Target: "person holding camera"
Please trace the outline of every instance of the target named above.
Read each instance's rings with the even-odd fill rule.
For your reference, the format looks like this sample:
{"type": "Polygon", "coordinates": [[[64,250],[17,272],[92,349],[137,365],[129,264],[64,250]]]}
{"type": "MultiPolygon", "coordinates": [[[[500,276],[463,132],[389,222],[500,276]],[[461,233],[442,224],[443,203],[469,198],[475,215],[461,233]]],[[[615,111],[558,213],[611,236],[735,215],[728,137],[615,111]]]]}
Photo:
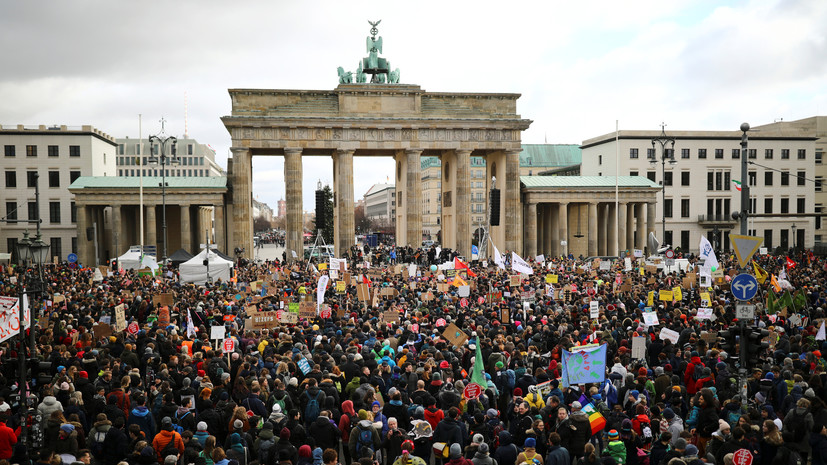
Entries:
{"type": "Polygon", "coordinates": [[[388,420],[388,430],[383,440],[381,447],[385,464],[391,465],[396,458],[402,455],[402,443],[407,439],[407,434],[405,430],[399,428],[398,421],[395,417],[390,417],[388,420]]]}

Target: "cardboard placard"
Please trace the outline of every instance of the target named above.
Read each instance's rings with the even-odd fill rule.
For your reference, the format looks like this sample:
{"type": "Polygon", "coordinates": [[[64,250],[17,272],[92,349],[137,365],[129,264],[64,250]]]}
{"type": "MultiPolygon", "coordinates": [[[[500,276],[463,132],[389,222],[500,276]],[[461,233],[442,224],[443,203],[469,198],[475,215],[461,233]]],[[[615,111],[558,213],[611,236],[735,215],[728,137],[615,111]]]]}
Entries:
{"type": "Polygon", "coordinates": [[[382,313],[381,316],[382,321],[386,323],[398,323],[400,320],[400,316],[398,311],[394,309],[390,309],[392,310],[387,310],[382,313]]]}
{"type": "Polygon", "coordinates": [[[650,274],[656,274],[657,272],[657,266],[653,265],[645,265],[644,269],[645,273],[650,274]]]}
{"type": "Polygon", "coordinates": [[[115,307],[115,322],[114,331],[121,331],[125,330],[127,325],[125,318],[125,306],[122,304],[120,304],[115,307]]]}
{"type": "Polygon", "coordinates": [[[54,304],[56,305],[65,301],[65,296],[61,294],[55,294],[52,299],[54,304]]]}
{"type": "Polygon", "coordinates": [[[279,323],[290,324],[294,324],[298,323],[298,315],[295,313],[286,312],[282,311],[279,315],[278,319],[279,323]]]}
{"type": "Polygon", "coordinates": [[[701,339],[709,344],[714,344],[718,341],[718,336],[717,332],[708,332],[704,331],[702,332],[701,333],[701,339]]]}
{"type": "Polygon", "coordinates": [[[521,280],[521,276],[519,275],[511,275],[509,279],[511,280],[509,282],[511,287],[516,287],[520,286],[521,280]]]}
{"type": "Polygon", "coordinates": [[[658,299],[659,301],[663,301],[670,302],[672,301],[674,297],[673,295],[673,291],[669,290],[660,290],[659,292],[658,299]]]}
{"type": "Polygon", "coordinates": [[[304,301],[299,304],[299,308],[298,315],[301,318],[312,319],[316,317],[316,304],[311,301],[304,301]]]}
{"type": "Polygon", "coordinates": [[[173,293],[163,293],[161,294],[157,294],[153,296],[153,305],[169,306],[173,305],[173,293]]]}
{"type": "Polygon", "coordinates": [[[391,297],[395,297],[398,293],[399,292],[395,289],[390,287],[385,287],[381,289],[380,295],[384,297],[387,296],[391,297]]]}
{"type": "MultiPolygon", "coordinates": [[[[249,314],[245,322],[245,329],[250,330],[259,330],[273,327],[278,320],[276,311],[255,311],[249,314]]],[[[281,312],[285,314],[290,312],[281,312]]]]}
{"type": "Polygon", "coordinates": [[[509,308],[505,307],[501,309],[501,323],[506,324],[510,323],[510,312],[509,308]]]}
{"type": "Polygon", "coordinates": [[[94,334],[97,341],[103,338],[107,338],[112,335],[112,328],[109,324],[103,323],[98,323],[92,327],[93,334],[94,334]]]}
{"type": "Polygon", "coordinates": [[[421,300],[424,301],[431,301],[435,298],[434,297],[433,293],[429,291],[429,292],[426,293],[422,295],[421,300]]]}
{"type": "Polygon", "coordinates": [[[367,301],[370,299],[370,295],[369,286],[366,284],[358,284],[357,287],[357,298],[361,301],[367,301]]]}
{"type": "Polygon", "coordinates": [[[458,328],[455,324],[451,323],[446,328],[442,335],[450,344],[456,347],[461,347],[468,338],[466,334],[458,328]]]}

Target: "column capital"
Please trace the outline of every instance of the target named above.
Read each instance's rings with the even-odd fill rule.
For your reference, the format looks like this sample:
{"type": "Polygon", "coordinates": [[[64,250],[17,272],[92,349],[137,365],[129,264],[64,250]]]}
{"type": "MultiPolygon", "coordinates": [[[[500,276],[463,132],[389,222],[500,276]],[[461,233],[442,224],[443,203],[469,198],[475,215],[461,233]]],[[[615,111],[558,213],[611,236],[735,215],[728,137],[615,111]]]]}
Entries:
{"type": "Polygon", "coordinates": [[[559,205],[562,206],[566,206],[571,202],[565,201],[560,201],[556,203],[559,205]]]}
{"type": "Polygon", "coordinates": [[[408,155],[419,155],[424,151],[423,149],[413,148],[408,148],[404,150],[407,156],[408,155]]]}
{"type": "Polygon", "coordinates": [[[302,153],[303,149],[300,147],[286,147],[288,148],[284,148],[284,151],[285,155],[299,155],[302,153]]]}
{"type": "Polygon", "coordinates": [[[239,153],[243,153],[248,152],[251,150],[249,148],[245,147],[230,147],[230,150],[234,153],[232,154],[239,153]]]}
{"type": "Polygon", "coordinates": [[[355,151],[354,149],[346,149],[338,148],[334,151],[336,155],[352,155],[356,152],[355,151]]]}
{"type": "Polygon", "coordinates": [[[471,149],[458,148],[460,149],[455,149],[454,151],[457,155],[461,155],[459,154],[470,156],[470,154],[474,151],[471,149]]]}

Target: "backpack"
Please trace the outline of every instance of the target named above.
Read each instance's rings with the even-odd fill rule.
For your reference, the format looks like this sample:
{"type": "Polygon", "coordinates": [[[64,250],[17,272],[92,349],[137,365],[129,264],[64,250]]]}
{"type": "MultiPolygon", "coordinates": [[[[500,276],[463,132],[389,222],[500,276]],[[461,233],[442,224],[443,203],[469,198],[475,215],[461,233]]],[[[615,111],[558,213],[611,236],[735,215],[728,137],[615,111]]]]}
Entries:
{"type": "Polygon", "coordinates": [[[170,455],[179,456],[180,452],[175,445],[175,439],[176,441],[175,433],[173,433],[173,437],[171,439],[161,450],[161,457],[166,457],[170,455]]]}
{"type": "Polygon", "coordinates": [[[807,432],[806,423],[804,418],[798,418],[798,415],[794,414],[789,416],[793,417],[791,422],[792,424],[792,428],[793,438],[794,442],[799,442],[803,441],[805,437],[807,432]]]}
{"type": "Polygon", "coordinates": [[[702,378],[702,371],[705,365],[701,364],[696,364],[694,369],[692,377],[693,381],[697,381],[702,378]]]}
{"type": "Polygon", "coordinates": [[[647,444],[652,442],[654,435],[651,426],[650,422],[640,422],[640,426],[641,434],[643,442],[647,444]]]}
{"type": "Polygon", "coordinates": [[[357,455],[361,455],[361,447],[373,448],[373,431],[369,428],[365,429],[360,425],[356,425],[359,430],[356,446],[357,455]]]}
{"type": "Polygon", "coordinates": [[[179,418],[177,412],[175,415],[175,421],[172,426],[173,426],[173,431],[179,433],[177,434],[181,434],[184,432],[184,428],[179,423],[181,420],[191,413],[189,411],[179,418]]]}
{"type": "Polygon", "coordinates": [[[305,415],[304,417],[305,421],[311,421],[318,417],[320,413],[320,409],[318,399],[321,393],[321,389],[314,397],[310,399],[305,409],[305,415]]]}
{"type": "Polygon", "coordinates": [[[494,428],[492,433],[493,439],[493,449],[495,449],[499,447],[499,433],[503,431],[504,430],[504,426],[501,420],[494,428]]]}
{"type": "Polygon", "coordinates": [[[271,465],[273,461],[274,453],[276,449],[275,446],[275,442],[273,439],[269,439],[262,442],[259,446],[259,450],[258,457],[260,465],[271,465]]]}
{"type": "Polygon", "coordinates": [[[99,430],[92,435],[91,440],[91,444],[90,451],[92,454],[92,456],[98,459],[102,459],[104,455],[104,448],[103,444],[107,433],[99,430]]]}
{"type": "MultiPolygon", "coordinates": [[[[419,404],[412,404],[408,406],[407,411],[410,418],[413,418],[415,414],[417,409],[422,406],[419,404]]],[[[424,406],[423,409],[424,411],[424,406]]]]}
{"type": "Polygon", "coordinates": [[[275,405],[279,405],[281,413],[287,414],[285,398],[286,398],[286,394],[281,399],[277,398],[275,394],[273,394],[272,399],[273,400],[272,404],[275,405]]]}

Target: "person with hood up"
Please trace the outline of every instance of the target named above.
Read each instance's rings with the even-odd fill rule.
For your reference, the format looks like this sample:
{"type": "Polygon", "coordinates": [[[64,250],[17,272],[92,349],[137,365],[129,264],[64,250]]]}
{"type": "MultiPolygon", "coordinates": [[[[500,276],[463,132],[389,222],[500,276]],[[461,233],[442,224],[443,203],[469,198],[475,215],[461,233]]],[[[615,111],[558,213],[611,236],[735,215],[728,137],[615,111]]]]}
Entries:
{"type": "Polygon", "coordinates": [[[512,443],[512,439],[510,433],[504,430],[498,434],[499,445],[496,449],[493,457],[499,465],[517,465],[516,460],[519,453],[517,446],[512,443]]]}
{"type": "Polygon", "coordinates": [[[448,412],[448,416],[438,423],[438,424],[433,433],[434,442],[442,442],[448,444],[459,444],[461,448],[464,444],[465,432],[465,425],[459,419],[459,411],[456,407],[452,407],[448,412]]]}
{"type": "Polygon", "coordinates": [[[701,370],[701,374],[699,378],[694,382],[695,390],[697,392],[704,388],[709,388],[715,386],[715,380],[713,376],[712,371],[709,367],[703,367],[701,370]]]}
{"type": "Polygon", "coordinates": [[[536,450],[536,440],[533,438],[527,438],[524,442],[524,448],[522,452],[517,455],[516,462],[518,464],[526,463],[540,465],[544,464],[544,459],[536,450]]]}
{"type": "Polygon", "coordinates": [[[277,438],[275,437],[272,423],[268,421],[264,423],[262,429],[260,430],[254,443],[252,452],[253,457],[257,457],[260,465],[268,465],[274,462],[277,454],[276,445],[277,438]]]}
{"type": "Polygon", "coordinates": [[[341,434],[342,445],[343,449],[343,456],[345,465],[350,465],[352,456],[349,449],[350,432],[358,420],[358,418],[354,410],[353,403],[351,400],[345,400],[342,404],[342,414],[340,418],[338,427],[341,434]]]}
{"type": "Polygon", "coordinates": [[[697,352],[693,351],[691,354],[690,363],[688,364],[684,373],[684,384],[687,388],[687,393],[690,395],[694,395],[698,391],[695,376],[695,370],[702,370],[706,367],[701,360],[697,352]]]}
{"type": "Polygon", "coordinates": [[[41,427],[44,427],[46,421],[51,415],[54,411],[58,411],[63,412],[64,410],[63,405],[57,401],[56,396],[48,395],[44,397],[42,402],[38,405],[37,410],[42,419],[41,427]]]}
{"type": "Polygon", "coordinates": [[[571,464],[571,458],[567,449],[561,445],[561,438],[559,434],[553,431],[549,436],[550,447],[545,461],[545,465],[567,465],[571,464]]]}
{"type": "Polygon", "coordinates": [[[247,452],[247,448],[242,445],[241,436],[238,432],[235,432],[230,435],[229,439],[230,447],[225,452],[228,460],[236,460],[239,465],[247,465],[248,461],[247,452]]]}
{"type": "Polygon", "coordinates": [[[313,422],[310,426],[308,433],[310,437],[314,438],[316,444],[323,449],[331,448],[332,449],[338,449],[338,441],[340,434],[338,427],[335,425],[329,417],[330,412],[324,410],[313,422]]]}
{"type": "Polygon", "coordinates": [[[172,420],[168,417],[163,417],[160,431],[155,435],[152,441],[152,445],[157,454],[158,460],[160,463],[166,458],[162,454],[166,450],[177,449],[179,457],[183,453],[185,448],[181,435],[173,430],[172,420]],[[172,447],[167,448],[168,445],[172,447]]]}
{"type": "Polygon", "coordinates": [[[323,449],[319,447],[316,447],[312,452],[312,465],[322,465],[324,464],[323,457],[323,449]]]}
{"type": "Polygon", "coordinates": [[[147,438],[154,437],[155,433],[155,421],[151,412],[146,406],[146,399],[142,396],[137,401],[137,403],[130,412],[127,423],[127,426],[134,424],[138,425],[144,433],[147,438]]]}
{"type": "Polygon", "coordinates": [[[585,444],[588,442],[592,435],[591,424],[587,414],[582,411],[582,406],[579,401],[574,401],[571,405],[571,412],[570,417],[572,432],[568,444],[567,449],[571,457],[583,457],[585,444]]]}
{"type": "Polygon", "coordinates": [[[626,463],[627,450],[624,443],[620,440],[618,431],[613,429],[608,432],[608,441],[606,449],[601,453],[605,456],[612,456],[618,464],[622,465],[626,463]]]}
{"type": "Polygon", "coordinates": [[[377,450],[381,443],[380,435],[369,419],[368,413],[364,410],[360,410],[358,414],[358,423],[350,430],[348,446],[353,461],[357,461],[362,457],[366,455],[372,456],[373,452],[377,450]],[[370,452],[366,451],[368,448],[370,452]]]}
{"type": "Polygon", "coordinates": [[[472,461],[465,458],[462,453],[462,446],[457,443],[450,444],[448,461],[443,463],[446,465],[473,465],[472,461]]]}
{"type": "Polygon", "coordinates": [[[285,460],[289,460],[292,464],[298,462],[298,450],[291,442],[291,432],[286,426],[280,431],[278,442],[276,446],[279,463],[281,464],[283,460],[283,456],[287,455],[285,460]]]}

